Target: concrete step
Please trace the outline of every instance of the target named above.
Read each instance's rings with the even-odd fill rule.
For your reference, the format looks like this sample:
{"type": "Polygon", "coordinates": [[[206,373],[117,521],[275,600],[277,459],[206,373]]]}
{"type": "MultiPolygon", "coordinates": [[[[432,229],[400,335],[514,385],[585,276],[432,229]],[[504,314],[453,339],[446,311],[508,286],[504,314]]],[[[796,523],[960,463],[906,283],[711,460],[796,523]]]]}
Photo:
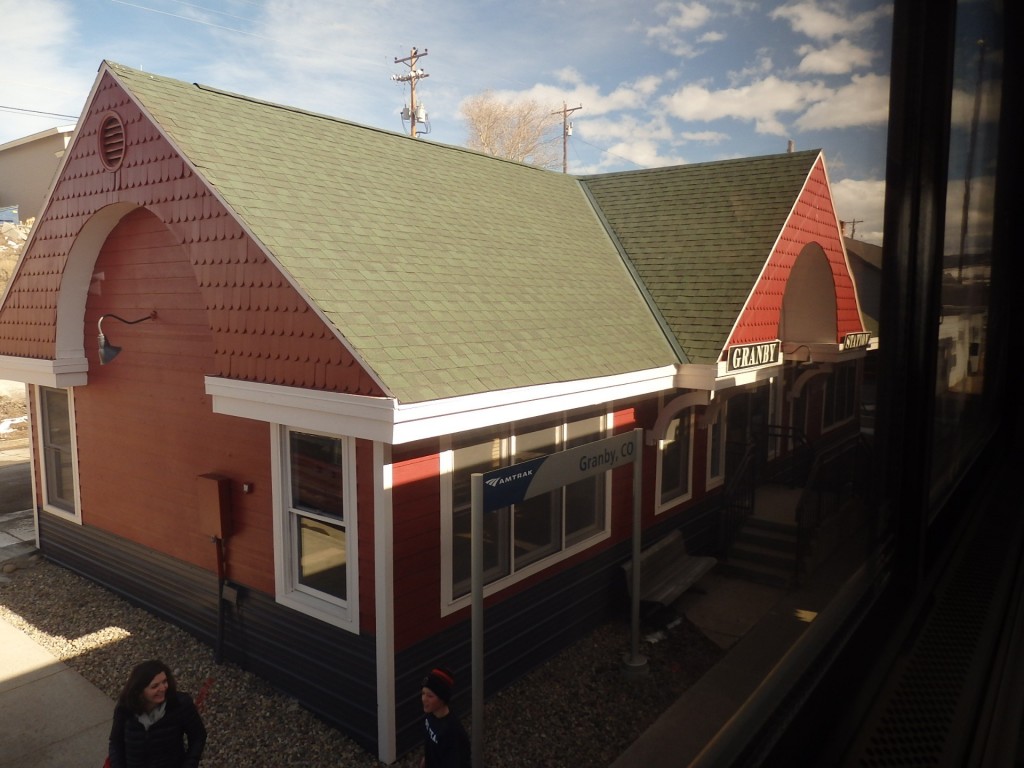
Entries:
{"type": "Polygon", "coordinates": [[[797,553],[797,539],[796,532],[770,530],[753,527],[743,526],[734,540],[734,546],[740,544],[752,547],[759,547],[773,550],[793,556],[797,553]]]}
{"type": "Polygon", "coordinates": [[[769,566],[750,561],[736,561],[729,559],[718,564],[717,569],[718,573],[744,579],[752,582],[780,588],[789,588],[794,583],[793,563],[786,569],[769,566]]]}
{"type": "Polygon", "coordinates": [[[773,547],[760,546],[742,541],[736,541],[730,549],[728,556],[728,561],[734,563],[755,563],[759,565],[772,567],[781,570],[792,570],[795,566],[795,550],[789,552],[773,547]]]}

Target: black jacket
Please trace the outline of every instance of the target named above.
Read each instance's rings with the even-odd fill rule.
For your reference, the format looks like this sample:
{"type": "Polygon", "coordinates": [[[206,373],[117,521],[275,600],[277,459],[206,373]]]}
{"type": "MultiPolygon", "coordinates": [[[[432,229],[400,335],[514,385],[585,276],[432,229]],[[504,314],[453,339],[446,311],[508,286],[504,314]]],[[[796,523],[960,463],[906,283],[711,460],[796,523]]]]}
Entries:
{"type": "Polygon", "coordinates": [[[197,768],[206,742],[206,731],[199,714],[190,696],[179,692],[172,696],[168,695],[164,716],[146,730],[131,711],[119,704],[115,708],[109,742],[109,755],[112,768],[197,768]]]}

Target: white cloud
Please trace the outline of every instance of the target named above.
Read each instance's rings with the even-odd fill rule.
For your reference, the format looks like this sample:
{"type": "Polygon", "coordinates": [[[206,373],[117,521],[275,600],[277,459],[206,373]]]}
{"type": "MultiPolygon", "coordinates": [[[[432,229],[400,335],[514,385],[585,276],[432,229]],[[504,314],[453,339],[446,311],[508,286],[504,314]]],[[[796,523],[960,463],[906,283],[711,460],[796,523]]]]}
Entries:
{"type": "Polygon", "coordinates": [[[703,34],[698,38],[698,42],[703,43],[713,43],[720,42],[726,39],[727,35],[724,33],[717,31],[710,31],[703,34]]]}
{"type": "Polygon", "coordinates": [[[682,132],[679,137],[686,141],[707,144],[718,144],[729,139],[729,135],[725,133],[717,131],[701,131],[697,132],[682,132]]]}
{"type": "Polygon", "coordinates": [[[666,2],[661,4],[655,9],[658,13],[669,17],[667,21],[663,26],[675,31],[697,29],[705,25],[712,16],[710,9],[705,5],[699,2],[666,2]]]}
{"type": "Polygon", "coordinates": [[[880,244],[884,214],[885,181],[881,180],[849,178],[830,182],[831,189],[837,217],[842,221],[851,222],[851,227],[846,228],[848,236],[852,227],[857,239],[880,244]]]}
{"type": "Polygon", "coordinates": [[[581,75],[574,68],[564,68],[557,73],[559,79],[569,87],[542,83],[538,83],[527,89],[517,91],[513,90],[492,91],[496,98],[507,101],[527,99],[552,106],[552,109],[560,108],[563,102],[581,105],[588,116],[606,114],[646,108],[650,97],[656,93],[662,81],[657,75],[642,76],[635,81],[621,84],[609,93],[603,94],[599,85],[586,83],[581,75]]]}
{"type": "Polygon", "coordinates": [[[730,83],[735,86],[749,80],[759,78],[766,75],[774,69],[774,63],[769,50],[763,48],[755,51],[755,59],[753,63],[742,69],[728,72],[728,78],[730,83]]]}
{"type": "Polygon", "coordinates": [[[845,74],[859,68],[869,67],[876,53],[864,48],[852,44],[849,40],[843,39],[826,48],[818,49],[808,46],[801,47],[798,51],[803,57],[798,68],[800,72],[811,74],[845,74]]]}
{"type": "Polygon", "coordinates": [[[616,157],[623,158],[643,168],[661,167],[682,164],[687,161],[681,156],[674,154],[663,154],[664,147],[660,142],[638,139],[639,140],[626,141],[617,143],[608,148],[608,152],[616,157]]]}
{"type": "MultiPolygon", "coordinates": [[[[0,0],[0,14],[5,32],[4,39],[5,60],[13,73],[1,101],[7,109],[0,111],[3,123],[2,133],[10,138],[31,135],[58,124],[65,125],[74,123],[81,110],[99,60],[91,61],[88,68],[68,76],[62,56],[74,42],[74,6],[58,0],[38,0],[28,3],[18,0],[0,0]],[[51,113],[56,115],[32,115],[28,111],[51,113]]],[[[8,139],[0,138],[0,144],[8,139]]]]}
{"type": "Polygon", "coordinates": [[[834,91],[827,97],[810,106],[795,122],[796,127],[803,131],[817,129],[833,129],[884,124],[888,116],[889,77],[871,74],[860,76],[855,76],[849,84],[834,91]]]}
{"type": "Polygon", "coordinates": [[[814,39],[824,41],[855,35],[870,29],[878,20],[891,14],[891,4],[880,5],[874,9],[849,15],[846,3],[826,0],[800,0],[777,8],[770,13],[770,18],[787,20],[792,29],[814,39]]]}
{"type": "MultiPolygon", "coordinates": [[[[6,61],[22,63],[23,57],[30,57],[35,63],[55,61],[60,48],[59,44],[68,40],[72,32],[71,9],[65,3],[54,0],[37,0],[31,4],[18,0],[0,0],[0,17],[7,32],[4,36],[4,49],[6,61]],[[47,45],[48,40],[58,45],[47,45]]],[[[20,66],[21,74],[27,74],[20,66]]]]}
{"type": "Polygon", "coordinates": [[[667,142],[673,139],[674,133],[666,120],[661,116],[643,121],[631,115],[621,117],[589,119],[581,123],[581,133],[589,140],[605,143],[614,142],[622,142],[627,139],[634,139],[644,142],[654,141],[667,142]]]}
{"type": "Polygon", "coordinates": [[[954,126],[962,128],[969,128],[973,121],[974,109],[978,108],[979,123],[995,123],[999,117],[1001,81],[986,81],[982,86],[980,103],[976,104],[976,93],[966,91],[961,88],[955,88],[952,93],[951,121],[954,126]]]}
{"type": "MultiPolygon", "coordinates": [[[[713,17],[711,10],[701,2],[662,2],[654,10],[659,16],[668,17],[663,23],[648,27],[646,31],[647,38],[655,43],[663,50],[681,58],[691,58],[699,54],[699,50],[687,40],[687,34],[699,29],[708,23],[713,17]]],[[[708,42],[715,41],[713,36],[708,42]]]]}
{"type": "Polygon", "coordinates": [[[745,86],[714,91],[698,85],[687,85],[661,101],[672,116],[689,121],[711,121],[726,118],[753,122],[758,133],[777,135],[786,135],[787,131],[779,118],[780,113],[800,112],[828,96],[829,92],[822,84],[785,81],[773,75],[745,86]]]}

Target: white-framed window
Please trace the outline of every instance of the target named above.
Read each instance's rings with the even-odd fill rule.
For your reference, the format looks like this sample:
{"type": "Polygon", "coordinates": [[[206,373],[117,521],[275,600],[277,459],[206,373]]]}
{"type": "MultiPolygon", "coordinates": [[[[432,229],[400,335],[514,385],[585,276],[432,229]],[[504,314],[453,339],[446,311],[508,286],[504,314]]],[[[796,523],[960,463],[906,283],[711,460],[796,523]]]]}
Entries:
{"type": "Polygon", "coordinates": [[[39,386],[37,390],[37,411],[40,415],[38,440],[41,447],[41,461],[43,477],[43,506],[45,510],[79,522],[77,451],[76,450],[74,408],[72,390],[39,386]]]}
{"type": "Polygon", "coordinates": [[[693,407],[683,409],[668,423],[665,433],[658,443],[657,485],[658,491],[656,513],[661,513],[692,497],[692,452],[695,421],[693,407]]]}
{"type": "Polygon", "coordinates": [[[856,401],[856,381],[857,363],[852,361],[835,365],[825,379],[822,425],[826,429],[834,427],[849,420],[854,416],[856,401]]]}
{"type": "Polygon", "coordinates": [[[276,428],[274,464],[278,490],[275,494],[275,581],[277,602],[352,632],[358,632],[358,582],[355,449],[354,439],[281,426],[276,428]]]}
{"type": "MultiPolygon", "coordinates": [[[[453,438],[441,455],[442,485],[442,612],[449,613],[468,603],[471,577],[471,476],[532,459],[601,439],[609,433],[610,415],[601,414],[577,419],[537,422],[474,432],[453,438]]],[[[610,473],[603,473],[484,515],[484,578],[487,594],[501,589],[607,538],[610,534],[610,473]]]]}
{"type": "Polygon", "coordinates": [[[783,440],[781,429],[784,410],[785,389],[782,379],[778,376],[772,376],[769,382],[769,409],[767,455],[767,459],[773,459],[779,456],[782,450],[783,440]]]}
{"type": "Polygon", "coordinates": [[[726,429],[728,405],[728,400],[716,410],[716,414],[712,422],[707,425],[707,457],[706,488],[710,490],[723,484],[725,479],[726,453],[726,429]]]}

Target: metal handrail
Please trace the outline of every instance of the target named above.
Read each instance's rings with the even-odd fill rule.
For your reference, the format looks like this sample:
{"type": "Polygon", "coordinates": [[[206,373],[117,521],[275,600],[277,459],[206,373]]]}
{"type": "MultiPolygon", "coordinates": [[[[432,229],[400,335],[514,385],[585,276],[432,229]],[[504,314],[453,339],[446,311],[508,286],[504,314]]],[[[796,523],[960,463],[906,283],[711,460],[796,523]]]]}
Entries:
{"type": "Polygon", "coordinates": [[[796,509],[797,541],[797,554],[795,566],[795,575],[798,582],[802,574],[809,551],[811,537],[828,516],[825,507],[825,491],[830,486],[836,490],[835,508],[841,508],[844,502],[843,491],[846,484],[845,471],[852,466],[852,475],[849,479],[854,488],[862,471],[855,462],[843,461],[853,452],[858,459],[870,449],[863,435],[858,433],[825,447],[816,453],[796,509]]]}

